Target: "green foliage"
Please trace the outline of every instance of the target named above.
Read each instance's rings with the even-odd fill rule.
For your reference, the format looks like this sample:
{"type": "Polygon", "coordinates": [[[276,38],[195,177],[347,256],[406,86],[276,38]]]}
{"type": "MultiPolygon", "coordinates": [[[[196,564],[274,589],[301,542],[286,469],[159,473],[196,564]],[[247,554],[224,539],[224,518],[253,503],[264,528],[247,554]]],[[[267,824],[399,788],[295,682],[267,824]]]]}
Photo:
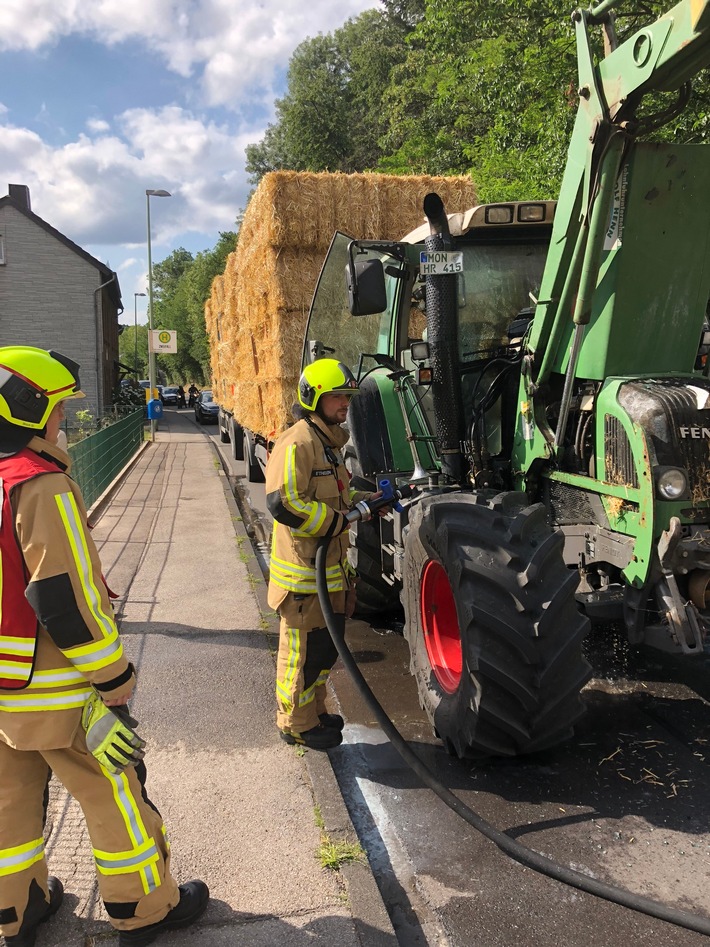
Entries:
{"type": "Polygon", "coordinates": [[[387,128],[383,99],[393,67],[405,58],[407,36],[423,11],[424,0],[404,0],[400,2],[384,2],[385,12],[368,10],[333,33],[306,40],[295,51],[289,64],[287,94],[276,102],[277,122],[268,127],[261,142],[246,146],[246,167],[255,185],[266,172],[279,169],[350,172],[374,167],[383,154],[378,140],[387,128]]]}
{"type": "MultiPolygon", "coordinates": [[[[392,173],[472,174],[482,201],[553,198],[558,193],[577,104],[577,57],[573,24],[564,7],[549,0],[382,0],[382,10],[368,10],[330,35],[308,40],[298,47],[290,63],[287,94],[277,104],[277,119],[260,143],[247,147],[247,167],[255,184],[268,171],[278,168],[348,171],[374,169],[392,173]]],[[[710,77],[707,70],[694,80],[694,97],[682,114],[654,134],[657,139],[693,142],[710,141],[710,77]]],[[[616,26],[621,41],[669,10],[669,0],[647,0],[619,8],[616,26]]],[[[676,98],[672,95],[650,97],[643,107],[646,114],[662,111],[676,98]]],[[[591,37],[596,56],[603,55],[602,33],[591,37]]]]}
{"type": "Polygon", "coordinates": [[[75,415],[75,419],[77,423],[76,434],[79,440],[87,437],[94,432],[96,426],[93,415],[87,409],[81,409],[76,411],[75,415]]]}
{"type": "Polygon", "coordinates": [[[210,295],[213,278],[224,271],[227,256],[236,246],[237,232],[220,232],[218,243],[213,249],[200,252],[194,256],[181,247],[153,268],[154,301],[155,313],[153,323],[155,328],[163,328],[178,331],[178,354],[156,356],[156,364],[168,380],[177,384],[191,380],[202,386],[210,381],[209,342],[204,321],[204,305],[210,295]]]}
{"type": "Polygon", "coordinates": [[[119,360],[123,366],[127,366],[133,369],[135,361],[137,367],[136,380],[148,378],[148,330],[147,325],[137,325],[129,325],[125,327],[119,337],[119,360]]]}
{"type": "Polygon", "coordinates": [[[146,405],[146,390],[140,387],[126,386],[119,386],[114,395],[113,402],[114,406],[139,408],[146,405]]]}
{"type": "Polygon", "coordinates": [[[345,864],[364,860],[365,855],[364,851],[359,843],[350,843],[346,841],[332,841],[328,835],[322,833],[320,845],[317,851],[317,856],[322,867],[337,871],[345,864]]]}

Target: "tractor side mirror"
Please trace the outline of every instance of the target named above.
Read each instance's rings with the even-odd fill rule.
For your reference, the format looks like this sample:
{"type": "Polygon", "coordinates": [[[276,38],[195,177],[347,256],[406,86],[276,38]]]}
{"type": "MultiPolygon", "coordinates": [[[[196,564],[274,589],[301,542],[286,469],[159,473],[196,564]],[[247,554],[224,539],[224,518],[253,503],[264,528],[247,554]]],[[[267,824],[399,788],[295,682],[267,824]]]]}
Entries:
{"type": "Polygon", "coordinates": [[[351,258],[346,268],[346,280],[348,296],[348,307],[352,316],[363,316],[383,312],[387,307],[387,302],[383,263],[378,259],[373,259],[362,261],[356,261],[351,258]]]}

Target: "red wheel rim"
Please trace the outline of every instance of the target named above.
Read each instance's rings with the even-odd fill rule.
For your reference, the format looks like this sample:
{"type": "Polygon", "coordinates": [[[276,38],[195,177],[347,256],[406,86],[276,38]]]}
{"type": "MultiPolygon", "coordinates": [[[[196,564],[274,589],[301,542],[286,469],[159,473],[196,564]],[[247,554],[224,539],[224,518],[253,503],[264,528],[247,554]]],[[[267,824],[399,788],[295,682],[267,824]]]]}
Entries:
{"type": "Polygon", "coordinates": [[[438,562],[430,560],[425,567],[421,582],[421,619],[428,658],[437,682],[446,693],[454,693],[458,687],[461,677],[463,664],[461,638],[454,597],[449,580],[443,568],[438,562]]]}

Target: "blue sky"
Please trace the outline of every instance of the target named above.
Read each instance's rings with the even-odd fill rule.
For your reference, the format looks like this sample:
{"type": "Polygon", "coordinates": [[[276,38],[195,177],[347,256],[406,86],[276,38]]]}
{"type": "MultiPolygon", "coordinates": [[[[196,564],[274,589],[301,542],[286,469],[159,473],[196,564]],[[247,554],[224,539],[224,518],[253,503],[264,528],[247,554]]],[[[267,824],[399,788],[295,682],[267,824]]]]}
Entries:
{"type": "MultiPolygon", "coordinates": [[[[118,273],[128,322],[132,320],[134,292],[146,291],[146,188],[169,190],[171,199],[151,198],[152,255],[155,263],[180,245],[193,252],[213,247],[220,231],[231,230],[250,190],[244,169],[244,146],[260,140],[268,122],[274,119],[274,99],[283,94],[287,63],[296,46],[308,36],[330,32],[364,9],[377,6],[376,0],[311,0],[307,5],[291,0],[0,0],[0,181],[0,197],[9,183],[29,185],[33,211],[118,273]]],[[[144,321],[144,299],[139,299],[139,321],[144,321]]]]}

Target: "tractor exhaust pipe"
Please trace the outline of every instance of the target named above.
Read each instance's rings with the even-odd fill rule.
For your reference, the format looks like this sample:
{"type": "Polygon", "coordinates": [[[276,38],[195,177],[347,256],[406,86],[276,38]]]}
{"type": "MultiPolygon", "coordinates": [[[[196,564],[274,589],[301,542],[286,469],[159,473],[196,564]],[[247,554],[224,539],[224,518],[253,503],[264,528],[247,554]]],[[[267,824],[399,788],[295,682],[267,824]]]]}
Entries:
{"type": "MultiPolygon", "coordinates": [[[[458,352],[458,299],[456,274],[425,276],[427,337],[432,371],[432,394],[437,437],[441,459],[442,474],[446,482],[462,484],[464,470],[462,443],[464,439],[461,381],[458,352]]],[[[454,249],[443,202],[437,193],[428,193],[422,206],[429,222],[431,234],[424,240],[427,252],[454,249]]]]}

